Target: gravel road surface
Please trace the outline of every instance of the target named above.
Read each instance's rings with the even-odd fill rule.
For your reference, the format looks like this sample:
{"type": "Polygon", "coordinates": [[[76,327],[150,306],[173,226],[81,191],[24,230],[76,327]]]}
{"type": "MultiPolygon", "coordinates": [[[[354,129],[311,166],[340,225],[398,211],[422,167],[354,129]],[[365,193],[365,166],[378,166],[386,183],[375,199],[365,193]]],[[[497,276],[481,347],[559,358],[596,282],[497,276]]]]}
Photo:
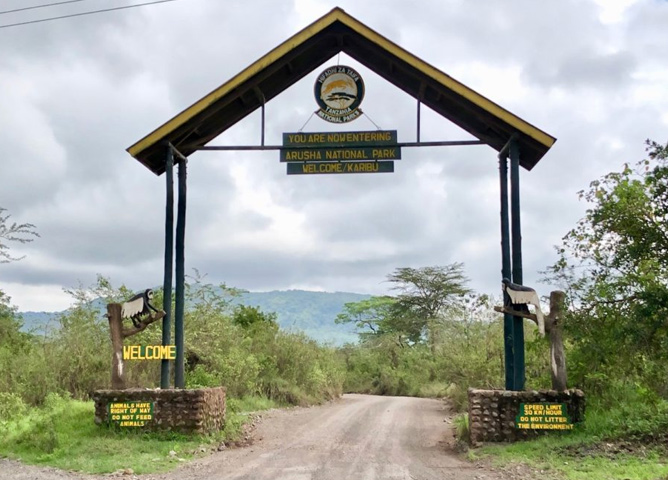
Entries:
{"type": "MultiPolygon", "coordinates": [[[[461,460],[452,450],[453,430],[445,404],[438,400],[403,397],[387,397],[360,395],[344,395],[341,400],[320,407],[276,410],[266,414],[254,433],[255,443],[249,447],[226,450],[188,463],[168,474],[139,476],[144,480],[388,480],[491,480],[526,479],[533,478],[528,471],[496,471],[461,460]]],[[[23,465],[5,460],[0,462],[0,478],[23,480],[57,480],[111,478],[107,476],[86,476],[23,465]]]]}

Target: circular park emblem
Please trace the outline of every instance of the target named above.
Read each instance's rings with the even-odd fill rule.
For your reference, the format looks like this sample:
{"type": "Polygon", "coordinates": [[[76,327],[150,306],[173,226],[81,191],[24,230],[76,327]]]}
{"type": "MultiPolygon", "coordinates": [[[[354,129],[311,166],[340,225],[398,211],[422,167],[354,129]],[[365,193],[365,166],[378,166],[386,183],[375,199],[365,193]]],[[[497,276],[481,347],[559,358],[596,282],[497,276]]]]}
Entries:
{"type": "Polygon", "coordinates": [[[317,114],[320,118],[333,123],[344,123],[352,121],[361,115],[359,108],[365,93],[364,83],[359,73],[350,67],[338,65],[326,69],[318,76],[314,86],[314,94],[320,109],[317,114]]]}

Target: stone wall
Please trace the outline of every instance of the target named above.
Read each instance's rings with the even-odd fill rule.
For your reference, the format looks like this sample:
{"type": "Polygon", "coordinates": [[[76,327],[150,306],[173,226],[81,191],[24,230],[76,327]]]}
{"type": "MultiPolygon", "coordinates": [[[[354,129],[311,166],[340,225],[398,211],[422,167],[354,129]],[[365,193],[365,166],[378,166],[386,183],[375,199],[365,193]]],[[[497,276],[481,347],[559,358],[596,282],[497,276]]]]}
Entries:
{"type": "Polygon", "coordinates": [[[95,391],[92,395],[95,405],[95,423],[99,425],[108,425],[113,424],[109,417],[109,404],[127,402],[149,402],[153,404],[153,411],[152,420],[146,422],[144,426],[134,428],[153,431],[164,430],[185,433],[211,433],[222,429],[225,423],[226,397],[224,387],[216,388],[192,389],[170,389],[164,390],[154,389],[101,390],[95,391]]]}
{"type": "Polygon", "coordinates": [[[483,442],[512,442],[533,437],[542,434],[558,434],[562,431],[548,430],[537,430],[517,429],[515,423],[522,403],[553,403],[566,404],[567,413],[573,423],[578,423],[584,421],[585,405],[585,397],[583,392],[579,390],[570,390],[559,392],[554,390],[540,391],[521,391],[490,390],[468,389],[468,405],[470,440],[472,445],[476,446],[483,442]]]}

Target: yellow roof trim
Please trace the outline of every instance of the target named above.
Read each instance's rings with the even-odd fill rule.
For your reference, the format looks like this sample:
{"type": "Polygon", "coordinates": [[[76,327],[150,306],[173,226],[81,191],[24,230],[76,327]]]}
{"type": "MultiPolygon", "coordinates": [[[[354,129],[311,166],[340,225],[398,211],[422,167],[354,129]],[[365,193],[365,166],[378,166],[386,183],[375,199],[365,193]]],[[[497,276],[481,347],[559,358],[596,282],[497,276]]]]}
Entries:
{"type": "Polygon", "coordinates": [[[279,59],[337,20],[341,20],[336,14],[340,12],[347,17],[344,11],[337,8],[302,30],[275,48],[225,83],[195,103],[130,147],[127,150],[133,157],[163,138],[204,110],[210,105],[224,96],[229,92],[279,59]]]}
{"type": "Polygon", "coordinates": [[[339,19],[348,26],[380,47],[404,61],[426,75],[449,88],[463,97],[509,124],[530,137],[549,148],[557,141],[549,135],[535,127],[481,95],[467,87],[453,78],[413,55],[347,14],[341,10],[343,17],[339,19]]]}
{"type": "Polygon", "coordinates": [[[328,13],[285,41],[225,83],[131,146],[127,150],[133,157],[137,157],[141,152],[153,146],[230,92],[286,55],[335,22],[339,21],[360,35],[397,58],[403,61],[434,81],[442,85],[541,144],[549,149],[555,143],[556,139],[530,124],[410,53],[360,22],[338,7],[328,13]]]}

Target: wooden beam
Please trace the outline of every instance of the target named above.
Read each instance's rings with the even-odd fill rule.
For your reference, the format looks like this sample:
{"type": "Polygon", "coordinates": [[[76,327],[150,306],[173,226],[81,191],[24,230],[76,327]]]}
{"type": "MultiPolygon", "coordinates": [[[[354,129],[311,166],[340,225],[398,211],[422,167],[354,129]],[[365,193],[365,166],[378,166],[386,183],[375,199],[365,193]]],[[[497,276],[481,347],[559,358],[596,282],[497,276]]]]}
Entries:
{"type": "Polygon", "coordinates": [[[533,321],[538,324],[537,318],[535,314],[531,314],[531,313],[513,310],[505,307],[494,306],[494,311],[500,313],[512,315],[512,316],[525,318],[533,321]]]}

